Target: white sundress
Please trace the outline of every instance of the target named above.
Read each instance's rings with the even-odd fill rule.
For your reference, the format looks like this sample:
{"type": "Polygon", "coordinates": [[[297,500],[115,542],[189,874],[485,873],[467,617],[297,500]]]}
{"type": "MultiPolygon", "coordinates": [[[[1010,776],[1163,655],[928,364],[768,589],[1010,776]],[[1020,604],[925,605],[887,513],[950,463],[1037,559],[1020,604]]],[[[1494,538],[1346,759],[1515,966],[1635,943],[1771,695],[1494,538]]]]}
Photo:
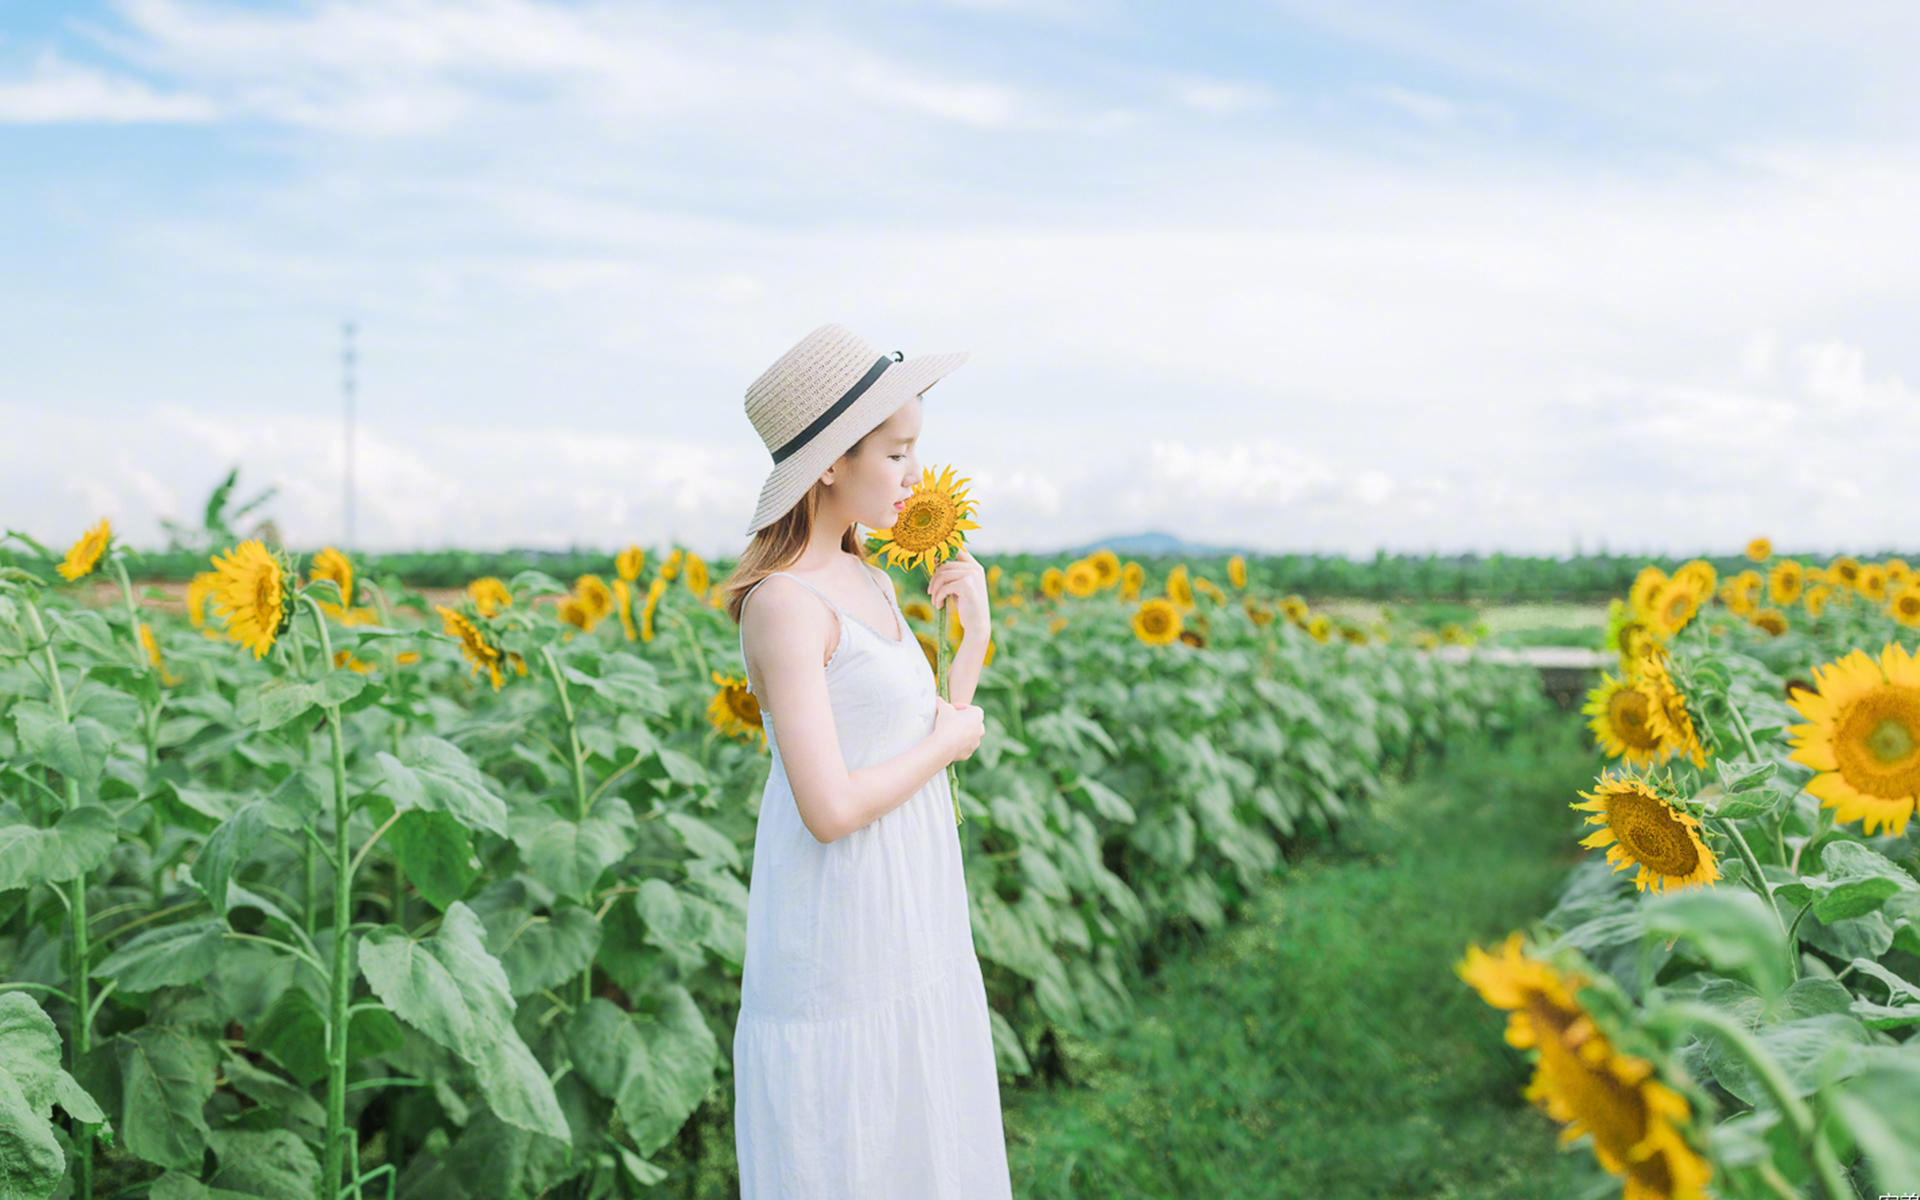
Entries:
{"type": "MultiPolygon", "coordinates": [[[[902,804],[834,842],[822,844],[802,824],[781,759],[772,716],[762,714],[772,763],[758,813],[748,898],[741,1006],[733,1040],[735,1134],[741,1200],[1012,1200],[989,1012],[974,946],[951,791],[941,770],[902,804]]],[[[815,592],[840,618],[840,639],[824,671],[842,758],[850,772],[896,757],[932,732],[936,693],[933,672],[892,591],[883,587],[901,636],[890,639],[847,613],[806,580],[780,571],[815,592]]]]}

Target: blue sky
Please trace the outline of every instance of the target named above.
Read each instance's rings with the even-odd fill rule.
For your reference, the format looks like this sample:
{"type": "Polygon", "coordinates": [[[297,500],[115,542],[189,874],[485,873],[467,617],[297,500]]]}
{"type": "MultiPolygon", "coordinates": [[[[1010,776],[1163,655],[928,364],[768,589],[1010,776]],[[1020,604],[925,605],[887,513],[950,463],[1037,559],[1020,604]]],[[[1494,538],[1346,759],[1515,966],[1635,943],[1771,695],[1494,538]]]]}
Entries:
{"type": "Polygon", "coordinates": [[[792,6],[338,0],[297,6],[160,0],[65,5],[0,2],[0,429],[0,523],[61,544],[106,514],[135,546],[158,544],[160,516],[189,517],[234,462],[247,492],[274,482],[282,531],[298,547],[342,538],[339,325],[359,325],[358,546],[666,545],[731,556],[769,462],[741,407],[746,385],[807,330],[833,320],[908,356],[967,348],[973,359],[928,392],[920,458],[973,477],[980,552],[1046,548],[1150,528],[1276,551],[1567,551],[1572,547],[1729,553],[1763,532],[1785,551],[1916,551],[1912,478],[1920,443],[1920,292],[1918,10],[1905,4],[1747,2],[1115,4],[1067,0],[792,6]]]}

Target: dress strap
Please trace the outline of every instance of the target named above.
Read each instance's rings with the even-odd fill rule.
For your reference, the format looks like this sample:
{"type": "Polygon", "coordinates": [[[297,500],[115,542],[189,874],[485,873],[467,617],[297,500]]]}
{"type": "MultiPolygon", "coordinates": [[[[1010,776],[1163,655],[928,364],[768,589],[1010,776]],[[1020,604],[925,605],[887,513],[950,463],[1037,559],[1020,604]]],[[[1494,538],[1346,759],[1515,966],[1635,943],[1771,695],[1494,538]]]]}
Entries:
{"type": "MultiPolygon", "coordinates": [[[[783,571],[773,571],[750,587],[742,601],[743,618],[745,602],[759,586],[775,575],[784,576],[805,587],[821,598],[833,611],[837,620],[841,620],[844,615],[832,599],[814,585],[796,575],[783,571]]],[[[746,687],[749,694],[753,694],[750,673],[747,668],[744,646],[744,618],[739,632],[740,652],[743,674],[747,678],[746,687]]]]}

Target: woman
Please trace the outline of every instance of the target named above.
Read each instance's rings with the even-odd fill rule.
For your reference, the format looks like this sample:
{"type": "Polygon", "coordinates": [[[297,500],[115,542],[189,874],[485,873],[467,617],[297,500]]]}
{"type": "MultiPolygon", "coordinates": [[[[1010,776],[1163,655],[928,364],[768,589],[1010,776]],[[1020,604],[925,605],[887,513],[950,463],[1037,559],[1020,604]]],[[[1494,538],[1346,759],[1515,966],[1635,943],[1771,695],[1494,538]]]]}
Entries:
{"type": "MultiPolygon", "coordinates": [[[[889,575],[864,561],[854,526],[886,528],[920,474],[915,455],[924,391],[968,357],[965,352],[916,358],[882,355],[846,328],[826,324],[786,352],[746,392],[746,411],[775,462],[747,532],[753,538],[726,584],[728,612],[738,622],[749,689],[759,700],[772,761],[758,815],[749,892],[741,1009],[733,1040],[736,1146],[743,1200],[1011,1197],[988,1009],[972,938],[947,763],[970,757],[982,738],[984,714],[956,692],[957,707],[938,697],[929,661],[900,609],[889,575]]],[[[928,595],[936,610],[951,595],[967,631],[989,629],[984,571],[964,550],[932,572],[928,595]]]]}

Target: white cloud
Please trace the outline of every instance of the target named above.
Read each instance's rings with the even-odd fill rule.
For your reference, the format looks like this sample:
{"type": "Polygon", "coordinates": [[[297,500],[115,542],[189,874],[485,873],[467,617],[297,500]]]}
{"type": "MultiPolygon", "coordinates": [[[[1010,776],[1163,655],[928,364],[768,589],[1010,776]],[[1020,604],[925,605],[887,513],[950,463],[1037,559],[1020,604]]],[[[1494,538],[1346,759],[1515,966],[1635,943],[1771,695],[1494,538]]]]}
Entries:
{"type": "Polygon", "coordinates": [[[73,122],[126,123],[188,123],[208,121],[216,115],[214,104],[195,95],[163,93],[136,79],[109,74],[67,61],[57,54],[43,52],[28,75],[15,79],[0,79],[0,124],[49,124],[73,122]]]}
{"type": "Polygon", "coordinates": [[[1232,114],[1274,107],[1280,102],[1277,94],[1264,84],[1243,81],[1219,79],[1190,79],[1177,82],[1174,86],[1175,98],[1186,107],[1209,113],[1232,114]]]}

